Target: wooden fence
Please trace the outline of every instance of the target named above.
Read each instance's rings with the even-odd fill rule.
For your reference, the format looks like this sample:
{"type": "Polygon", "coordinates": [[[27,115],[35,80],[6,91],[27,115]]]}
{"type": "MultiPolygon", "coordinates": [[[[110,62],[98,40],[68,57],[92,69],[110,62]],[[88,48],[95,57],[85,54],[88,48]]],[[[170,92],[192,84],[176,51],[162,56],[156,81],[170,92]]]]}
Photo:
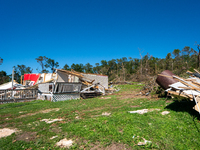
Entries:
{"type": "Polygon", "coordinates": [[[8,90],[0,90],[0,104],[3,103],[17,102],[21,102],[33,100],[37,99],[38,94],[38,90],[34,89],[16,89],[12,90],[10,89],[8,90]]]}

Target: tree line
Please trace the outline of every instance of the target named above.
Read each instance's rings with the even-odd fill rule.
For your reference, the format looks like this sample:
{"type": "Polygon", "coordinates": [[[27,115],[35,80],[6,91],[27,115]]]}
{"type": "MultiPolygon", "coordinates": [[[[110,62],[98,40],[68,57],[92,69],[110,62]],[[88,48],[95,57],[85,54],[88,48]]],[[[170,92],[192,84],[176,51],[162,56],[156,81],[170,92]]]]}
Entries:
{"type": "MultiPolygon", "coordinates": [[[[172,52],[167,54],[165,58],[158,58],[153,56],[148,53],[145,56],[139,49],[140,58],[124,57],[117,59],[113,59],[108,61],[106,60],[101,60],[100,63],[95,63],[95,67],[89,63],[83,65],[82,63],[78,64],[74,63],[70,66],[66,64],[61,68],[65,70],[73,70],[79,72],[99,74],[108,75],[110,81],[124,81],[136,79],[143,77],[156,75],[164,70],[171,70],[174,74],[179,75],[183,73],[187,70],[193,71],[194,68],[200,68],[200,46],[198,43],[197,46],[198,52],[189,46],[185,46],[182,50],[178,49],[174,49],[172,52]]],[[[41,67],[36,69],[39,73],[43,73],[54,72],[56,67],[57,68],[61,69],[59,66],[59,63],[52,59],[45,56],[40,56],[35,59],[40,66],[41,67]]],[[[22,75],[26,73],[32,73],[33,69],[24,65],[16,65],[15,68],[15,80],[19,82],[22,75]]],[[[0,71],[0,84],[7,82],[11,80],[11,75],[7,75],[5,71],[0,71]]]]}

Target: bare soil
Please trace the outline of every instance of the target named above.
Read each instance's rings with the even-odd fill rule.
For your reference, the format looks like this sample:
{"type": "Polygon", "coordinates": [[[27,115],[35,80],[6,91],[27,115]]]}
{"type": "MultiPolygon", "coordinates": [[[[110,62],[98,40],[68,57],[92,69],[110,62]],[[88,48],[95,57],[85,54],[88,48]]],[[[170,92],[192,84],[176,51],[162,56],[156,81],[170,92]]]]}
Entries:
{"type": "Polygon", "coordinates": [[[116,95],[120,95],[116,98],[119,100],[128,99],[132,98],[130,99],[135,99],[142,98],[151,99],[151,96],[147,96],[143,95],[140,94],[135,92],[131,93],[124,92],[116,95]]]}
{"type": "Polygon", "coordinates": [[[96,145],[89,150],[133,150],[130,148],[128,148],[128,146],[124,144],[116,143],[112,143],[112,144],[106,147],[106,148],[100,145],[101,144],[97,145],[96,145]]]}
{"type": "Polygon", "coordinates": [[[51,109],[48,109],[39,111],[34,113],[30,113],[19,116],[18,118],[23,118],[23,117],[35,115],[39,113],[48,113],[52,111],[59,111],[61,109],[59,108],[55,108],[51,109]]]}
{"type": "Polygon", "coordinates": [[[36,137],[37,133],[35,132],[23,132],[22,134],[19,134],[16,136],[16,140],[19,141],[27,141],[25,142],[34,141],[32,140],[36,139],[36,137]]]}

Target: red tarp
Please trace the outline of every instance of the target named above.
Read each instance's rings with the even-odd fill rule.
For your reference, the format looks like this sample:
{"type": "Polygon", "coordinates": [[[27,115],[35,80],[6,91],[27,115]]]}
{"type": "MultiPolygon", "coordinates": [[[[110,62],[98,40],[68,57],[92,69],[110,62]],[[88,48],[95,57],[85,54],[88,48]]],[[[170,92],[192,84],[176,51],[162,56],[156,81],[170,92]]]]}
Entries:
{"type": "Polygon", "coordinates": [[[40,74],[24,74],[24,80],[26,80],[35,81],[33,85],[36,83],[40,76],[40,74]]]}

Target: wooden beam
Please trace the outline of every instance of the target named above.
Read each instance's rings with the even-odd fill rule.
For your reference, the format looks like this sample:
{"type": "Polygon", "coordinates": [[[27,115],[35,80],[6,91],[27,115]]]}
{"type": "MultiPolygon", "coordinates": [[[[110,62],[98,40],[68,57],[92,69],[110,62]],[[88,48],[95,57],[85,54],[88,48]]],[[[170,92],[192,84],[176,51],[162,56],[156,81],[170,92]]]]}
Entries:
{"type": "Polygon", "coordinates": [[[188,95],[183,94],[175,92],[176,91],[168,91],[169,94],[170,92],[170,94],[179,96],[191,99],[193,99],[193,97],[188,95]]]}
{"type": "Polygon", "coordinates": [[[196,73],[197,72],[199,75],[200,73],[198,70],[194,69],[196,73]]]}

